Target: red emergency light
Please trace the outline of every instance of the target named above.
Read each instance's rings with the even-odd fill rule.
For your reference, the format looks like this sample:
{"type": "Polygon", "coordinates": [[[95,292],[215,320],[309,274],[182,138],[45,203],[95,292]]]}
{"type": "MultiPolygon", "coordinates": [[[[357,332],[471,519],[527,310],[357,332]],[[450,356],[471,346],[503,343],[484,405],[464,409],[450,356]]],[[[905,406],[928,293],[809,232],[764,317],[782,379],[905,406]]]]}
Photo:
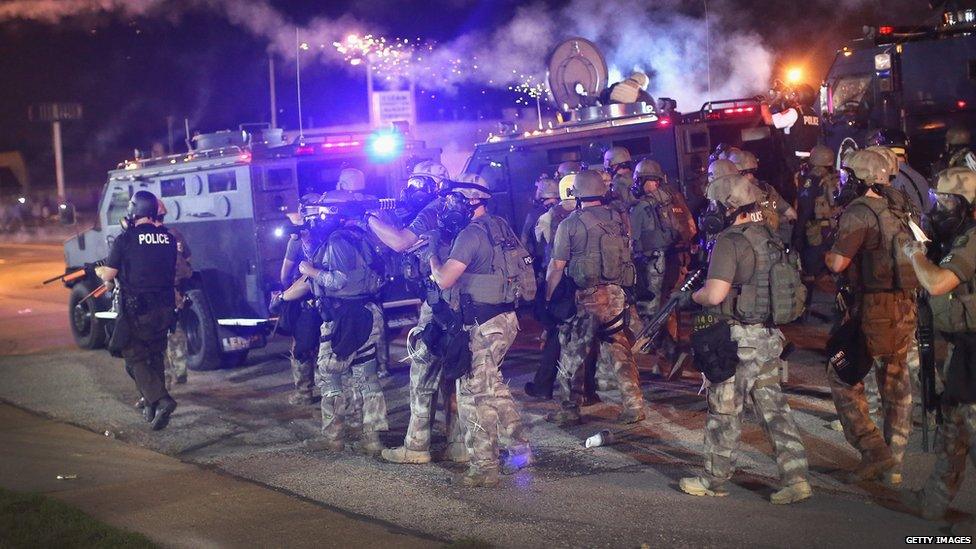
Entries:
{"type": "Polygon", "coordinates": [[[965,109],[967,106],[967,101],[963,100],[957,100],[956,104],[958,109],[965,109]]]}
{"type": "Polygon", "coordinates": [[[307,145],[299,145],[295,150],[296,155],[310,155],[315,154],[315,148],[311,146],[307,145]]]}
{"type": "Polygon", "coordinates": [[[670,118],[661,118],[659,121],[659,126],[666,126],[670,125],[671,121],[670,118]]]}
{"type": "Polygon", "coordinates": [[[362,145],[360,141],[342,141],[338,142],[327,142],[322,144],[323,149],[342,148],[353,147],[362,145]]]}
{"type": "Polygon", "coordinates": [[[879,34],[884,35],[890,35],[894,34],[894,27],[892,26],[880,26],[878,30],[879,34]]]}
{"type": "Polygon", "coordinates": [[[724,114],[739,114],[750,113],[754,112],[754,107],[746,107],[728,108],[724,109],[724,114]]]}

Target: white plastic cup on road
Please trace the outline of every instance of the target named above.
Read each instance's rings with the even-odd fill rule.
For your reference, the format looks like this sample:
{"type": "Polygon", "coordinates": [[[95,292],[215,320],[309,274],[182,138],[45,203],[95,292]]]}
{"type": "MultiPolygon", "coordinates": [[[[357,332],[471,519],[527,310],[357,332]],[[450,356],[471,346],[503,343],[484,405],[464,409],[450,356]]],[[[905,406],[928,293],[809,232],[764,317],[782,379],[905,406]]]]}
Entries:
{"type": "Polygon", "coordinates": [[[602,430],[586,439],[584,443],[584,448],[589,448],[610,445],[615,442],[615,437],[612,431],[608,430],[602,430]]]}

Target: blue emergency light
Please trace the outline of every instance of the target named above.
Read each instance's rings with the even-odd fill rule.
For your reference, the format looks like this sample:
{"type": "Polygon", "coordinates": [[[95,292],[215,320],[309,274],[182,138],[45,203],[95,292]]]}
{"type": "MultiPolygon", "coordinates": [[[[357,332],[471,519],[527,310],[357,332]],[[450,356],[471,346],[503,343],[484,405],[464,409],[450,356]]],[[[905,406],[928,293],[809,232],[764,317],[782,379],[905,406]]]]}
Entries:
{"type": "Polygon", "coordinates": [[[373,162],[382,163],[389,162],[397,158],[402,152],[404,143],[403,136],[395,130],[384,129],[373,132],[367,139],[367,153],[373,162]]]}

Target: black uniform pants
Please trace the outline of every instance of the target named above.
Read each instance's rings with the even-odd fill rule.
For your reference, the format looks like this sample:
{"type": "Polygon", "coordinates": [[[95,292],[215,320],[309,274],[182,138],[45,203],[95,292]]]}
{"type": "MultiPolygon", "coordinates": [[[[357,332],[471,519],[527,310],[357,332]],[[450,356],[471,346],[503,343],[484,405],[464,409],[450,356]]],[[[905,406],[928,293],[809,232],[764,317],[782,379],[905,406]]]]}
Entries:
{"type": "Polygon", "coordinates": [[[558,361],[561,349],[558,336],[558,327],[554,325],[546,326],[546,337],[541,354],[538,368],[535,375],[533,383],[537,391],[551,397],[558,368],[558,361]]]}
{"type": "Polygon", "coordinates": [[[126,347],[122,350],[126,371],[134,380],[137,388],[148,404],[154,404],[164,397],[169,396],[165,387],[164,372],[164,356],[167,343],[167,334],[174,321],[173,307],[153,307],[139,314],[126,314],[130,327],[130,338],[126,347]]]}

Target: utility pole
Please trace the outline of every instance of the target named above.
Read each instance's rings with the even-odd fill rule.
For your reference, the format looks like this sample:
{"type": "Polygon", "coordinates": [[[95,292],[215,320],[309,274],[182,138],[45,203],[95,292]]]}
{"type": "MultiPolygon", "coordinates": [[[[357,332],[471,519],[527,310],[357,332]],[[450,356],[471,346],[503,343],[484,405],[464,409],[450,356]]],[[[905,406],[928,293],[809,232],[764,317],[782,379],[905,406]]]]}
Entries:
{"type": "Polygon", "coordinates": [[[64,203],[65,197],[65,184],[64,179],[63,156],[61,129],[61,124],[59,120],[54,120],[52,123],[53,148],[55,157],[55,169],[57,192],[59,203],[64,203]]]}
{"type": "Polygon", "coordinates": [[[268,56],[269,77],[270,100],[270,123],[272,128],[277,128],[276,86],[275,77],[275,66],[273,54],[269,51],[268,56]]]}
{"type": "Polygon", "coordinates": [[[55,173],[58,199],[63,204],[66,194],[65,189],[64,168],[63,147],[61,129],[61,121],[80,120],[83,113],[82,106],[77,103],[43,103],[29,106],[28,111],[28,118],[35,122],[50,122],[52,129],[52,144],[55,160],[55,173]]]}

